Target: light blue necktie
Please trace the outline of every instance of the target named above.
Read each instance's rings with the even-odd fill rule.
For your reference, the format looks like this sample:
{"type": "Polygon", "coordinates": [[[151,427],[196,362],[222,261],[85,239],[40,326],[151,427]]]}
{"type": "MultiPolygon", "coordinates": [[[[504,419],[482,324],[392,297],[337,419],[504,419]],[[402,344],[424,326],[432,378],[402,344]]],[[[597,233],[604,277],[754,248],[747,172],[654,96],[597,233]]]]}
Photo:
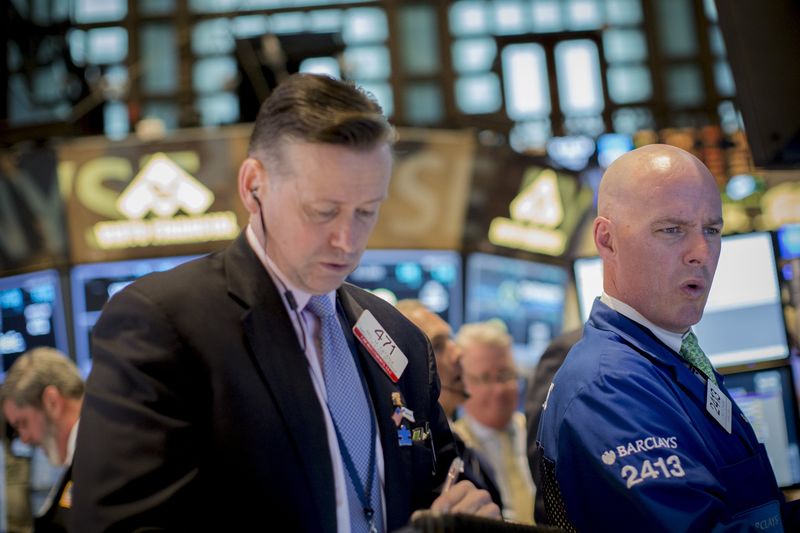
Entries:
{"type": "Polygon", "coordinates": [[[709,359],[700,347],[696,335],[691,331],[683,338],[681,347],[679,352],[682,357],[702,372],[709,379],[715,384],[717,384],[716,377],[709,359]]]}
{"type": "Polygon", "coordinates": [[[327,392],[327,404],[335,426],[347,482],[352,532],[370,532],[370,522],[365,516],[364,509],[366,500],[374,512],[372,522],[378,532],[382,529],[381,501],[375,454],[375,424],[371,408],[367,398],[363,383],[331,300],[327,295],[311,296],[306,308],[320,318],[321,325],[320,336],[323,365],[323,374],[327,392]],[[369,495],[365,495],[367,485],[370,485],[369,495]],[[357,475],[358,481],[352,479],[357,475]]]}

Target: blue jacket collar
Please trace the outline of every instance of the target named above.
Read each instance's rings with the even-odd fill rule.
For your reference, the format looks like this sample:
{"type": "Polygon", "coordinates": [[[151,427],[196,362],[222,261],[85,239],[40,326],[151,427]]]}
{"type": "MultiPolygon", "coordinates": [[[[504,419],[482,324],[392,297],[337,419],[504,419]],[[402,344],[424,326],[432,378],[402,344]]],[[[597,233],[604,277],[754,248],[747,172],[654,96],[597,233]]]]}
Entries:
{"type": "MultiPolygon", "coordinates": [[[[630,346],[656,364],[667,369],[670,373],[682,386],[699,394],[704,397],[706,389],[677,353],[667,346],[652,333],[649,329],[612,309],[597,298],[594,303],[587,326],[610,332],[619,336],[630,346]]],[[[717,373],[718,382],[722,382],[722,377],[717,373]]]]}

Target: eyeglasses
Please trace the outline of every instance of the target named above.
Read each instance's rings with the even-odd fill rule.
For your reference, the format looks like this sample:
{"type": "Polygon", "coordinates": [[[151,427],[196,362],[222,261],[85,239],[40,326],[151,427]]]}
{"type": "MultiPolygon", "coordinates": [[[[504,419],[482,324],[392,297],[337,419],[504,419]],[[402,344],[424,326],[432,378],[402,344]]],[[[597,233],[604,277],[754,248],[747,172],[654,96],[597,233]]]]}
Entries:
{"type": "Polygon", "coordinates": [[[478,375],[466,373],[464,375],[465,380],[469,383],[480,386],[487,386],[495,383],[503,385],[516,380],[518,376],[517,372],[513,370],[503,370],[494,375],[486,373],[478,375]]]}

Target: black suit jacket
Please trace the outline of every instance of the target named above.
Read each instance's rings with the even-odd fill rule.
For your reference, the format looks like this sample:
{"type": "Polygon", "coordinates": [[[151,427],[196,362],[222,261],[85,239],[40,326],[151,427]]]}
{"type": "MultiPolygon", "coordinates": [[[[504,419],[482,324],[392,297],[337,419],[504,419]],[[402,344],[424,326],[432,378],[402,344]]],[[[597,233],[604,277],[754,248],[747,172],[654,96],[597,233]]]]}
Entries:
{"type": "MultiPolygon", "coordinates": [[[[166,272],[144,277],[111,298],[93,332],[93,370],[88,380],[74,464],[72,526],[74,531],[129,531],[144,529],[246,531],[251,529],[332,532],[336,530],[334,481],[322,409],[314,391],[307,364],[288,315],[274,284],[242,234],[228,249],[166,272]]],[[[426,337],[390,305],[357,287],[345,283],[337,293],[351,327],[364,309],[369,309],[409,358],[408,367],[395,385],[358,343],[358,353],[376,415],[384,456],[387,530],[405,526],[413,510],[429,506],[456,452],[446,418],[438,403],[439,384],[433,353],[426,337]],[[400,392],[417,419],[413,427],[429,425],[431,439],[400,448],[393,413],[391,392],[400,392]]]]}
{"type": "Polygon", "coordinates": [[[34,533],[65,533],[68,529],[68,520],[70,515],[71,501],[71,471],[72,467],[68,466],[61,475],[54,490],[48,509],[39,516],[34,518],[34,525],[33,529],[34,533]]]}

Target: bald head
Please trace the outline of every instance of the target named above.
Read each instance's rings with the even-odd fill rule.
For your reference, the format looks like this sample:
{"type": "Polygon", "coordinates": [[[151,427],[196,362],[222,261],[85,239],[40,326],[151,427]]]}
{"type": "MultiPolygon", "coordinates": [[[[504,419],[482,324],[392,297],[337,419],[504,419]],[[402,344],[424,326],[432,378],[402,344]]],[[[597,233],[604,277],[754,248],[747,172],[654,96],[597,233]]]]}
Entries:
{"type": "Polygon", "coordinates": [[[594,223],[594,240],[604,264],[604,289],[607,294],[628,304],[656,325],[671,331],[682,332],[700,320],[719,257],[722,223],[721,200],[715,179],[706,167],[693,155],[676,147],[664,145],[649,145],[623,155],[610,166],[602,178],[598,195],[598,215],[594,223]]]}
{"type": "Polygon", "coordinates": [[[710,186],[716,188],[714,178],[702,162],[690,153],[674,146],[659,144],[647,145],[622,155],[609,166],[601,181],[598,194],[598,216],[611,217],[622,215],[641,202],[642,197],[656,193],[672,182],[684,176],[690,176],[706,182],[710,186]]]}

